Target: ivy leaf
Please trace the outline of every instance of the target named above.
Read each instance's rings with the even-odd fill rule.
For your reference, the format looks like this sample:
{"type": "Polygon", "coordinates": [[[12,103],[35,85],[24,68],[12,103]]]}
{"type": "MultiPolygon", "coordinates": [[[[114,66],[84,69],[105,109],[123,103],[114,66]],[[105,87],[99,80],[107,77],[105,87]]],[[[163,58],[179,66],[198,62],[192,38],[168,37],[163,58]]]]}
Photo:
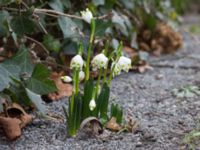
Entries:
{"type": "Polygon", "coordinates": [[[43,95],[57,91],[57,88],[55,84],[52,80],[48,79],[49,75],[50,75],[50,71],[43,65],[41,64],[37,64],[34,69],[31,77],[28,81],[27,85],[27,89],[28,88],[34,92],[38,94],[43,95]]]}
{"type": "Polygon", "coordinates": [[[2,36],[6,36],[7,32],[8,34],[8,29],[6,25],[7,21],[8,16],[9,18],[9,13],[6,11],[0,11],[0,38],[2,36]]]}
{"type": "Polygon", "coordinates": [[[43,114],[45,114],[46,108],[45,110],[45,105],[44,105],[40,95],[37,94],[27,88],[25,89],[26,91],[26,93],[28,97],[29,97],[31,101],[38,110],[43,114]]]}
{"type": "MultiPolygon", "coordinates": [[[[30,60],[29,53],[28,49],[24,47],[22,48],[17,52],[15,56],[10,59],[6,60],[3,64],[7,66],[10,66],[11,70],[12,69],[16,66],[20,67],[20,74],[25,73],[31,74],[33,70],[33,66],[30,60]]],[[[13,70],[12,73],[14,73],[13,70]]],[[[9,69],[8,67],[7,69],[9,69]]]]}
{"type": "Polygon", "coordinates": [[[22,35],[26,33],[32,33],[34,30],[34,26],[35,28],[34,24],[33,20],[32,20],[26,15],[23,15],[14,17],[13,18],[11,21],[11,26],[15,33],[19,35],[22,35]]]}
{"type": "Polygon", "coordinates": [[[61,44],[59,40],[54,38],[53,36],[48,34],[49,35],[45,35],[44,38],[43,43],[48,50],[52,51],[59,52],[61,47],[61,44]]]}
{"type": "Polygon", "coordinates": [[[99,36],[100,37],[104,36],[104,34],[107,28],[112,26],[112,22],[111,21],[105,22],[104,22],[101,20],[102,21],[98,20],[97,19],[96,24],[95,36],[99,36]]]}
{"type": "Polygon", "coordinates": [[[29,56],[28,49],[24,48],[22,48],[17,52],[15,56],[10,59],[7,60],[0,64],[0,91],[1,91],[7,87],[8,87],[11,80],[10,78],[13,77],[17,79],[20,79],[20,75],[24,73],[31,74],[33,69],[33,67],[30,61],[29,56]]]}
{"type": "Polygon", "coordinates": [[[18,66],[12,65],[0,64],[0,91],[1,91],[7,87],[8,87],[11,80],[10,77],[13,76],[18,77],[18,76],[20,69],[18,66]]]}
{"type": "Polygon", "coordinates": [[[92,0],[92,1],[95,6],[104,5],[105,4],[105,0],[92,0]]]}
{"type": "Polygon", "coordinates": [[[0,0],[0,5],[7,5],[11,3],[15,2],[15,0],[0,0]]]}
{"type": "Polygon", "coordinates": [[[63,12],[64,10],[63,4],[62,4],[60,0],[52,0],[48,3],[51,8],[57,11],[63,12]]]}
{"type": "Polygon", "coordinates": [[[71,21],[73,20],[67,17],[59,17],[58,20],[59,25],[63,33],[64,37],[64,38],[68,38],[77,37],[79,36],[78,29],[78,27],[74,21],[71,21]]]}
{"type": "Polygon", "coordinates": [[[0,106],[0,112],[3,112],[3,107],[1,103],[0,106]]]}
{"type": "Polygon", "coordinates": [[[120,32],[126,36],[130,35],[129,34],[127,28],[127,22],[126,24],[127,19],[123,17],[121,17],[123,16],[115,11],[113,11],[112,22],[113,23],[114,23],[116,28],[120,31],[122,31],[120,32]]]}

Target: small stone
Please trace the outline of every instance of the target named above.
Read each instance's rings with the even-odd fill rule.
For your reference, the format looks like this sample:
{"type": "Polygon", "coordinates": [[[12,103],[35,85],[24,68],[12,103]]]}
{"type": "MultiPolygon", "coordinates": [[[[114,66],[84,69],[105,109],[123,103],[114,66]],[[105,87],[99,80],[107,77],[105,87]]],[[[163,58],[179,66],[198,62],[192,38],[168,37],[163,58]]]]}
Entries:
{"type": "Polygon", "coordinates": [[[163,79],[164,75],[163,74],[159,74],[154,77],[156,78],[154,79],[159,80],[163,79]]]}

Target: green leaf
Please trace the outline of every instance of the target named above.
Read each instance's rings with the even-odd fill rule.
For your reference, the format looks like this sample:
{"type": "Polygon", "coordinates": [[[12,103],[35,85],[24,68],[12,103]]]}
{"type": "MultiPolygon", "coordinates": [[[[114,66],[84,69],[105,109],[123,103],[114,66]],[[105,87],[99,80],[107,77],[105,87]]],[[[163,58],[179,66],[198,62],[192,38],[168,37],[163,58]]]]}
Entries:
{"type": "Polygon", "coordinates": [[[40,95],[37,94],[33,92],[27,88],[26,89],[26,94],[27,94],[31,101],[38,110],[43,114],[45,114],[46,109],[44,104],[43,103],[43,102],[40,95]]]}
{"type": "Polygon", "coordinates": [[[59,0],[52,0],[48,3],[51,8],[57,11],[63,12],[64,10],[64,8],[62,2],[59,0]]]}
{"type": "Polygon", "coordinates": [[[107,118],[108,106],[109,99],[110,93],[110,89],[108,85],[106,84],[108,83],[105,83],[102,88],[101,92],[96,101],[97,105],[96,103],[97,107],[96,106],[97,112],[100,112],[100,118],[107,118]]]}
{"type": "Polygon", "coordinates": [[[0,38],[2,36],[6,36],[6,35],[9,31],[7,25],[7,20],[9,16],[9,13],[6,11],[0,11],[0,38]]]}
{"type": "Polygon", "coordinates": [[[111,107],[111,114],[110,118],[115,117],[117,122],[117,123],[121,124],[122,122],[123,113],[122,108],[119,107],[118,104],[112,104],[111,107]]]}
{"type": "Polygon", "coordinates": [[[29,34],[33,32],[35,27],[34,24],[33,20],[31,19],[26,15],[23,15],[14,17],[13,18],[11,21],[11,27],[16,34],[21,35],[28,33],[29,34]]]}
{"type": "Polygon", "coordinates": [[[144,23],[149,29],[153,31],[155,29],[157,22],[156,18],[152,15],[148,15],[146,14],[144,19],[144,23]]]}
{"type": "Polygon", "coordinates": [[[27,85],[27,89],[28,88],[34,92],[38,94],[43,95],[57,91],[57,88],[55,84],[52,80],[48,79],[49,75],[50,75],[50,71],[43,65],[41,64],[37,64],[34,69],[31,77],[28,81],[27,85]]]}
{"type": "Polygon", "coordinates": [[[41,95],[45,95],[49,93],[56,92],[57,90],[57,89],[53,81],[49,80],[45,80],[41,81],[33,78],[31,78],[28,83],[27,86],[27,87],[36,93],[41,95]]]}
{"type": "Polygon", "coordinates": [[[2,91],[4,89],[9,86],[9,84],[11,81],[10,77],[13,76],[18,77],[18,76],[20,69],[18,66],[14,65],[8,65],[3,63],[1,64],[0,65],[0,91],[2,91]]]}
{"type": "Polygon", "coordinates": [[[32,75],[32,78],[35,78],[39,80],[42,80],[48,77],[49,77],[50,73],[50,71],[42,64],[37,64],[34,68],[32,75]]]}
{"type": "Polygon", "coordinates": [[[92,1],[95,6],[104,5],[105,4],[105,0],[92,0],[92,1]]]}
{"type": "Polygon", "coordinates": [[[83,113],[83,118],[81,119],[84,119],[90,116],[91,112],[89,106],[90,100],[92,99],[92,95],[94,88],[94,82],[93,80],[89,80],[85,83],[84,87],[84,91],[83,102],[83,110],[82,115],[83,113]]]}
{"type": "Polygon", "coordinates": [[[62,50],[63,54],[68,55],[76,55],[78,52],[78,47],[77,43],[70,40],[70,41],[67,42],[63,45],[62,50]]]}
{"type": "Polygon", "coordinates": [[[64,7],[68,9],[70,9],[72,7],[71,4],[70,0],[60,0],[64,7]]]}
{"type": "Polygon", "coordinates": [[[111,21],[105,22],[102,21],[102,20],[98,20],[97,19],[96,24],[95,36],[99,36],[100,37],[104,36],[105,32],[107,28],[112,26],[112,22],[111,21]]]}
{"type": "Polygon", "coordinates": [[[0,113],[3,112],[3,106],[4,105],[0,104],[0,113]]]}
{"type": "Polygon", "coordinates": [[[48,50],[52,51],[59,52],[61,47],[61,44],[59,40],[54,38],[53,36],[48,34],[49,35],[45,35],[43,41],[43,43],[48,50]]]}
{"type": "Polygon", "coordinates": [[[33,67],[30,61],[28,50],[26,48],[22,48],[17,52],[15,56],[14,56],[10,59],[8,59],[4,62],[0,64],[0,91],[1,91],[7,87],[8,87],[11,80],[10,78],[13,77],[17,79],[20,79],[20,75],[24,73],[29,74],[29,76],[32,72],[32,69],[33,67]]]}
{"type": "Polygon", "coordinates": [[[15,0],[0,0],[0,5],[7,5],[11,3],[15,2],[15,0]]]}
{"type": "Polygon", "coordinates": [[[79,37],[78,28],[78,27],[74,21],[71,21],[73,20],[67,17],[59,17],[58,20],[59,25],[63,33],[65,39],[66,38],[79,37]]]}
{"type": "Polygon", "coordinates": [[[73,118],[75,122],[74,124],[77,131],[77,129],[79,129],[81,121],[82,109],[82,101],[81,96],[82,95],[78,94],[76,96],[75,94],[74,101],[74,113],[73,111],[74,117],[73,118]]]}
{"type": "Polygon", "coordinates": [[[17,52],[15,56],[14,56],[10,59],[6,60],[3,64],[11,67],[12,70],[14,66],[16,66],[20,67],[20,74],[25,73],[31,74],[33,70],[33,66],[30,60],[29,53],[28,49],[24,47],[22,48],[17,52]]]}

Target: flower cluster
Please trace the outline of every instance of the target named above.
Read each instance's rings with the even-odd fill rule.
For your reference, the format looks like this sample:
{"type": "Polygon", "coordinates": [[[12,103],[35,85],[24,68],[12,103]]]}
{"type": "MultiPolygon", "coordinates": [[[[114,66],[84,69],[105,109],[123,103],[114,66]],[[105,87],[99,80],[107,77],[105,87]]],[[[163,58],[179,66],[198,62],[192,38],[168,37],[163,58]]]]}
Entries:
{"type": "MultiPolygon", "coordinates": [[[[73,57],[70,63],[70,68],[73,74],[73,78],[66,76],[61,77],[63,82],[73,82],[73,92],[69,102],[68,112],[66,114],[68,121],[68,131],[71,136],[74,136],[77,132],[80,126],[81,121],[91,116],[99,118],[108,121],[108,104],[110,93],[110,84],[113,76],[119,75],[122,71],[128,72],[131,67],[131,59],[128,58],[121,55],[122,53],[122,43],[120,43],[117,50],[109,54],[108,47],[110,46],[105,46],[105,49],[99,54],[93,57],[93,59],[90,58],[92,47],[93,42],[94,44],[95,21],[91,12],[87,9],[81,12],[82,18],[91,25],[91,32],[87,54],[86,64],[82,57],[83,47],[81,43],[77,55],[73,57]],[[98,72],[98,76],[97,80],[91,79],[90,72],[90,65],[91,63],[92,70],[98,72]],[[80,81],[85,80],[83,88],[83,92],[80,88],[80,81]],[[109,67],[111,63],[111,69],[109,67]]],[[[122,114],[122,112],[119,113],[122,114]]]]}
{"type": "Polygon", "coordinates": [[[104,69],[106,69],[108,64],[108,58],[102,53],[97,55],[96,55],[91,62],[93,69],[93,71],[96,71],[103,68],[104,69]]]}

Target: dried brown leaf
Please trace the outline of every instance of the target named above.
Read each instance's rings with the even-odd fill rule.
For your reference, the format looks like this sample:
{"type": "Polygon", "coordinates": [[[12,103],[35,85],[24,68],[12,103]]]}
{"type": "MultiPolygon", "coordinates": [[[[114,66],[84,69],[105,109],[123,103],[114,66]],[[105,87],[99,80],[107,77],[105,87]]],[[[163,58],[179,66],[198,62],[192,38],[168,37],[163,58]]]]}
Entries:
{"type": "Polygon", "coordinates": [[[116,122],[116,118],[114,117],[113,117],[107,122],[106,127],[107,129],[117,132],[123,129],[123,127],[116,122]]]}
{"type": "Polygon", "coordinates": [[[63,72],[60,73],[54,72],[51,74],[51,78],[55,83],[58,89],[58,91],[53,93],[49,93],[48,96],[48,100],[52,101],[56,101],[62,99],[64,97],[68,97],[72,95],[72,92],[73,88],[71,84],[65,83],[61,80],[61,76],[65,75],[63,73],[63,72]]]}

